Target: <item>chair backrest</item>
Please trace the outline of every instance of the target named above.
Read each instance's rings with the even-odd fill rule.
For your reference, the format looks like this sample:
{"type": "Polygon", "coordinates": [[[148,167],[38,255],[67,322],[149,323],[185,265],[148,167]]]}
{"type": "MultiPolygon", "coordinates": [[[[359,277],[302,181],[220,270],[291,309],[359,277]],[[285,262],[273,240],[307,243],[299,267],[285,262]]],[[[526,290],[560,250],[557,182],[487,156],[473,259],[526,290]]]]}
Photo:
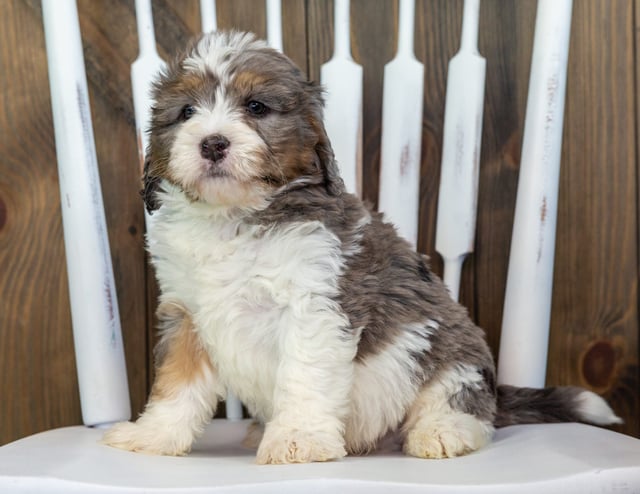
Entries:
{"type": "Polygon", "coordinates": [[[75,350],[83,420],[86,425],[96,425],[128,419],[131,413],[118,306],[99,178],[79,25],[75,0],[61,2],[47,1],[42,2],[58,162],[64,234],[75,350]]]}
{"type": "MultiPolygon", "coordinates": [[[[129,405],[117,306],[98,177],[75,0],[43,0],[43,4],[60,176],[64,223],[76,349],[84,422],[90,426],[128,419],[129,405]],[[88,283],[84,275],[90,267],[100,272],[88,283]],[[99,321],[100,329],[87,307],[104,315],[99,321]],[[106,376],[108,382],[99,381],[99,376],[106,376]],[[85,242],[90,231],[92,242],[85,242]],[[79,149],[80,156],[70,154],[79,149]]],[[[500,361],[500,382],[541,387],[544,383],[555,237],[555,224],[569,34],[572,0],[539,0],[517,206],[509,274],[501,354],[511,356],[500,361]]],[[[450,256],[453,263],[445,263],[445,279],[457,299],[461,263],[465,255],[472,250],[477,191],[484,82],[484,62],[476,47],[479,0],[465,0],[463,39],[460,51],[450,66],[442,168],[442,184],[439,216],[445,217],[458,201],[465,205],[451,213],[460,221],[442,220],[437,236],[448,239],[462,224],[471,234],[471,240],[464,240],[461,247],[449,248],[455,243],[440,241],[442,257],[450,256]],[[462,186],[466,201],[441,200],[459,193],[462,186]]],[[[380,207],[414,245],[417,241],[422,115],[423,67],[413,54],[414,0],[400,0],[399,40],[396,56],[385,66],[381,150],[380,207]]],[[[349,0],[335,0],[335,55],[323,66],[322,79],[328,88],[327,129],[350,190],[359,194],[362,175],[362,68],[351,58],[349,46],[349,0]]],[[[144,135],[150,104],[148,98],[150,81],[162,63],[155,51],[150,0],[136,0],[141,55],[131,68],[141,161],[147,144],[144,135]]],[[[268,38],[273,47],[282,50],[280,0],[267,0],[268,38]]],[[[203,30],[216,28],[216,13],[214,0],[201,0],[203,30]]],[[[228,418],[241,418],[241,405],[230,396],[227,406],[228,418]]]]}

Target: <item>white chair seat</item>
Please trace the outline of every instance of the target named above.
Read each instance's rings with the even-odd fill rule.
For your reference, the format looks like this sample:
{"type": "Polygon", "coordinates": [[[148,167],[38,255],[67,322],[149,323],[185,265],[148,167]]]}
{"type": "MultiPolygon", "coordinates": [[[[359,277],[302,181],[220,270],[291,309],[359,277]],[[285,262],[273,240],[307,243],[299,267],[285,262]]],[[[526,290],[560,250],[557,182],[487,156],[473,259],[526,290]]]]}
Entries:
{"type": "Polygon", "coordinates": [[[215,420],[187,457],[158,457],[126,452],[98,444],[103,431],[79,426],[53,430],[22,439],[0,448],[0,493],[41,492],[45,487],[48,493],[134,492],[155,493],[213,492],[254,493],[346,492],[441,493],[511,493],[517,488],[519,493],[561,492],[566,493],[607,492],[640,493],[640,440],[598,428],[579,424],[562,424],[514,426],[498,430],[493,443],[480,451],[464,457],[446,460],[424,460],[407,457],[398,452],[383,451],[369,456],[348,457],[340,461],[302,465],[262,466],[255,464],[253,451],[240,446],[248,423],[215,420]]]}

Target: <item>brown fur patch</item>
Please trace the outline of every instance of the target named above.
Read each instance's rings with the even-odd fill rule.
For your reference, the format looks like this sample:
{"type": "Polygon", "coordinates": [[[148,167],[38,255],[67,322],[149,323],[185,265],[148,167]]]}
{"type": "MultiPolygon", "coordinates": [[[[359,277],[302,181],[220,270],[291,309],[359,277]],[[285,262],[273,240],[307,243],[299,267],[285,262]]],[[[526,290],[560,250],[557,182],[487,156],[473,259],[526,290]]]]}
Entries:
{"type": "Polygon", "coordinates": [[[200,378],[206,370],[214,371],[213,365],[194,328],[191,318],[187,311],[179,305],[164,303],[158,307],[158,316],[162,329],[162,338],[156,349],[156,376],[151,392],[150,401],[172,399],[188,384],[200,378]]]}

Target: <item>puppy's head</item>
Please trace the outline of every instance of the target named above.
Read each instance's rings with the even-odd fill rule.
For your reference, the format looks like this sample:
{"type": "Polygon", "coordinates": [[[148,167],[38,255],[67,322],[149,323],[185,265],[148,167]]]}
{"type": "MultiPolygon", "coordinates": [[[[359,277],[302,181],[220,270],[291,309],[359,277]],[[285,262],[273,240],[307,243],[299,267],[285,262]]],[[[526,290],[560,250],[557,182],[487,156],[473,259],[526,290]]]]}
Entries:
{"type": "Polygon", "coordinates": [[[344,187],[339,177],[332,150],[323,126],[322,96],[320,87],[307,81],[302,72],[286,57],[248,33],[219,32],[206,35],[193,42],[186,52],[173,61],[155,84],[150,137],[145,168],[143,197],[149,211],[159,207],[155,193],[164,179],[180,187],[193,201],[201,201],[214,205],[247,208],[258,207],[277,191],[298,184],[324,184],[329,194],[340,194],[344,187]]]}

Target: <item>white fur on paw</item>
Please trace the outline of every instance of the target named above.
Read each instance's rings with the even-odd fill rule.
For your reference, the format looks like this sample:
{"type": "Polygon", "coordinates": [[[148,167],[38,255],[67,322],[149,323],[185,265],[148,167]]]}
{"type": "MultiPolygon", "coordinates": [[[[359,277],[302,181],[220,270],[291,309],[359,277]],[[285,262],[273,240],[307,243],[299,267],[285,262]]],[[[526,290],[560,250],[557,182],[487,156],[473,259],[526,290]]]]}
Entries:
{"type": "Polygon", "coordinates": [[[273,427],[268,427],[258,449],[257,464],[278,464],[301,463],[329,461],[344,457],[346,453],[343,437],[337,437],[325,432],[309,432],[273,427]]]}
{"type": "Polygon", "coordinates": [[[191,444],[191,440],[164,433],[158,428],[146,426],[139,423],[127,422],[122,422],[115,425],[105,432],[101,441],[103,444],[125,450],[147,454],[177,456],[184,455],[190,450],[191,444]]]}
{"type": "Polygon", "coordinates": [[[403,448],[405,454],[417,457],[435,459],[456,457],[472,452],[487,444],[491,437],[494,427],[468,414],[460,413],[449,413],[427,418],[420,421],[407,433],[403,448]]]}

